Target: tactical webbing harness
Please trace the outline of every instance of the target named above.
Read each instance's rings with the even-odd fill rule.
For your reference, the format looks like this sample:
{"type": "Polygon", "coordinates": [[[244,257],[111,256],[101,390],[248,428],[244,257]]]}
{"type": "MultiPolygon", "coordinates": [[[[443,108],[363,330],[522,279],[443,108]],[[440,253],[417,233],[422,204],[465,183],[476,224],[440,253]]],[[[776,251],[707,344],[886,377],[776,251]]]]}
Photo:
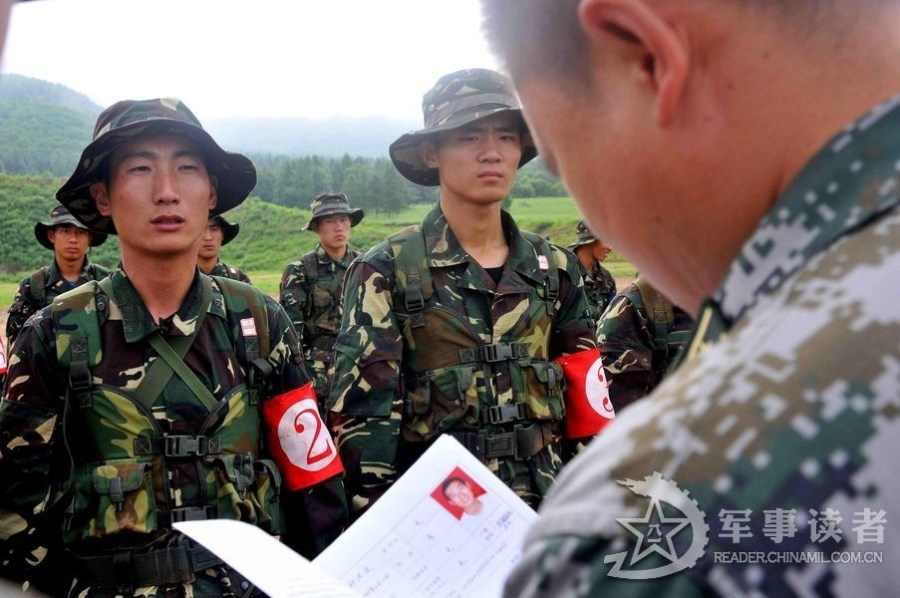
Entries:
{"type": "Polygon", "coordinates": [[[43,306],[46,302],[46,291],[45,287],[49,276],[49,267],[43,266],[32,274],[30,277],[29,295],[33,304],[43,306]]]}
{"type": "MultiPolygon", "coordinates": [[[[79,310],[84,317],[93,308],[93,317],[78,318],[74,331],[71,318],[67,319],[68,352],[58,346],[58,358],[63,372],[68,371],[68,388],[61,428],[63,442],[68,455],[70,474],[57,502],[62,502],[73,490],[76,460],[70,448],[67,428],[70,404],[82,410],[92,409],[92,368],[103,358],[99,347],[90,347],[91,339],[101,339],[98,312],[107,308],[96,300],[98,287],[114,302],[110,278],[98,282],[93,281],[55,300],[51,309],[59,331],[60,318],[79,310]],[[83,299],[88,292],[91,298],[87,308],[83,299]]],[[[113,555],[86,556],[67,551],[68,556],[81,575],[95,583],[127,592],[142,586],[187,583],[194,581],[197,572],[223,564],[212,553],[190,542],[144,553],[125,550],[113,555]]],[[[212,286],[210,277],[201,277],[200,308],[193,335],[166,339],[156,331],[147,340],[160,356],[148,368],[142,381],[130,395],[149,411],[173,376],[177,375],[211,414],[219,402],[205,385],[182,361],[194,341],[211,302],[212,286]]],[[[264,300],[248,294],[229,278],[215,277],[225,303],[226,312],[235,311],[233,301],[239,296],[247,301],[259,336],[244,336],[244,349],[235,351],[247,368],[250,405],[257,404],[257,396],[272,370],[267,360],[270,344],[264,300]]],[[[225,452],[218,437],[203,435],[165,435],[134,437],[133,454],[144,458],[197,458],[218,456],[225,452]]],[[[210,506],[174,507],[156,513],[160,528],[170,528],[175,521],[204,519],[216,516],[210,506]]],[[[113,502],[124,499],[123,479],[115,477],[109,480],[109,497],[113,502]]],[[[63,529],[65,533],[74,511],[75,498],[66,509],[63,529]]],[[[237,467],[246,460],[238,454],[232,456],[237,467]]]]}
{"type": "Polygon", "coordinates": [[[634,282],[638,290],[638,295],[629,297],[638,309],[645,308],[651,327],[653,358],[653,367],[657,376],[657,380],[664,376],[677,355],[679,349],[684,343],[689,333],[688,331],[672,331],[675,320],[672,303],[643,278],[639,277],[634,282]]]}
{"type": "MultiPolygon", "coordinates": [[[[527,422],[528,413],[524,403],[511,403],[504,405],[491,405],[480,409],[479,418],[482,423],[493,425],[514,424],[510,432],[492,433],[462,429],[446,431],[464,445],[474,455],[484,461],[495,458],[529,459],[554,440],[554,428],[552,424],[541,422],[527,422]]],[[[434,292],[432,279],[427,260],[426,240],[421,225],[411,225],[388,238],[394,257],[394,294],[395,312],[408,319],[413,330],[426,326],[424,311],[434,292]]],[[[485,380],[490,378],[493,364],[505,361],[517,362],[531,357],[528,343],[500,342],[458,350],[458,364],[482,364],[485,380]]],[[[559,274],[548,242],[537,234],[521,231],[539,256],[548,260],[543,287],[537,291],[545,302],[548,315],[555,318],[555,304],[559,294],[559,274]]],[[[557,384],[552,369],[548,371],[550,387],[557,384]]],[[[488,383],[485,389],[490,390],[492,384],[488,383]]]]}

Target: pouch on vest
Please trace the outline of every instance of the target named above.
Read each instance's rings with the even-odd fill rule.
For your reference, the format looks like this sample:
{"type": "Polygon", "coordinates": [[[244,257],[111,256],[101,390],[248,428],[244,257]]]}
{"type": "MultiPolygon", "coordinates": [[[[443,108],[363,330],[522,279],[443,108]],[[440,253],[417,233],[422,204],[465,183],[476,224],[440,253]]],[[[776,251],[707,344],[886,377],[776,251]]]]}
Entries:
{"type": "Polygon", "coordinates": [[[564,436],[568,438],[581,438],[595,435],[614,419],[615,413],[609,396],[608,389],[599,349],[595,348],[557,358],[555,361],[561,365],[567,381],[567,389],[565,395],[567,413],[564,436]]]}
{"type": "Polygon", "coordinates": [[[344,469],[331,436],[321,419],[313,386],[311,382],[303,386],[265,401],[262,405],[263,418],[266,424],[268,445],[276,463],[284,474],[284,479],[288,490],[293,491],[308,487],[342,473],[344,469]]]}
{"type": "Polygon", "coordinates": [[[81,522],[73,532],[80,532],[80,538],[94,538],[124,531],[147,533],[157,530],[156,506],[151,477],[151,466],[150,462],[134,459],[111,459],[102,464],[89,463],[78,466],[82,473],[76,472],[75,481],[74,511],[89,519],[81,522]]]}

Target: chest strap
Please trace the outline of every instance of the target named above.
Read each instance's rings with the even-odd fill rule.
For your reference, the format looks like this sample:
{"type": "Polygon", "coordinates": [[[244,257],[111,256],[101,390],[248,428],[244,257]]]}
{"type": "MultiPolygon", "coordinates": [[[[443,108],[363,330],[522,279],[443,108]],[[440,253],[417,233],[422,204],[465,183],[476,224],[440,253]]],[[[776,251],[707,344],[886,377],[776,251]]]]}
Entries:
{"type": "Polygon", "coordinates": [[[532,424],[515,425],[511,432],[499,433],[489,433],[482,431],[451,431],[447,432],[462,444],[476,457],[485,463],[494,458],[513,458],[518,461],[529,459],[554,441],[553,426],[548,423],[530,423],[532,424]]]}

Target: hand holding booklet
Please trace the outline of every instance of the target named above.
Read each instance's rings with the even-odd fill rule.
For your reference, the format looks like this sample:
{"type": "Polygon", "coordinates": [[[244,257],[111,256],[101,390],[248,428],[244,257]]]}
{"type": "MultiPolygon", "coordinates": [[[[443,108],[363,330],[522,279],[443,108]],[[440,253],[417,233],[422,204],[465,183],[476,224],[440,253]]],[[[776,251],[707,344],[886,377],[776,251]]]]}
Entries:
{"type": "Polygon", "coordinates": [[[219,556],[273,598],[296,596],[332,597],[361,596],[396,598],[425,596],[451,598],[499,597],[508,571],[521,559],[520,547],[537,514],[451,436],[442,436],[365,514],[312,563],[254,526],[225,519],[178,523],[174,526],[219,556]]]}

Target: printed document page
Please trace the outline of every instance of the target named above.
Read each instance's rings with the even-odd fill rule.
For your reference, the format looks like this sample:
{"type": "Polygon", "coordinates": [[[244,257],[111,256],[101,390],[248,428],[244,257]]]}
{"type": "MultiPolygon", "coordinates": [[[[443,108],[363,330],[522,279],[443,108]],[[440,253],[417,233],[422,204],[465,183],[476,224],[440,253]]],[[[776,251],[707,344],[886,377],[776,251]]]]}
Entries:
{"type": "Polygon", "coordinates": [[[450,598],[500,597],[506,575],[519,560],[524,536],[538,515],[456,440],[446,435],[440,438],[352,527],[313,562],[363,596],[391,598],[421,597],[450,598]]]}

